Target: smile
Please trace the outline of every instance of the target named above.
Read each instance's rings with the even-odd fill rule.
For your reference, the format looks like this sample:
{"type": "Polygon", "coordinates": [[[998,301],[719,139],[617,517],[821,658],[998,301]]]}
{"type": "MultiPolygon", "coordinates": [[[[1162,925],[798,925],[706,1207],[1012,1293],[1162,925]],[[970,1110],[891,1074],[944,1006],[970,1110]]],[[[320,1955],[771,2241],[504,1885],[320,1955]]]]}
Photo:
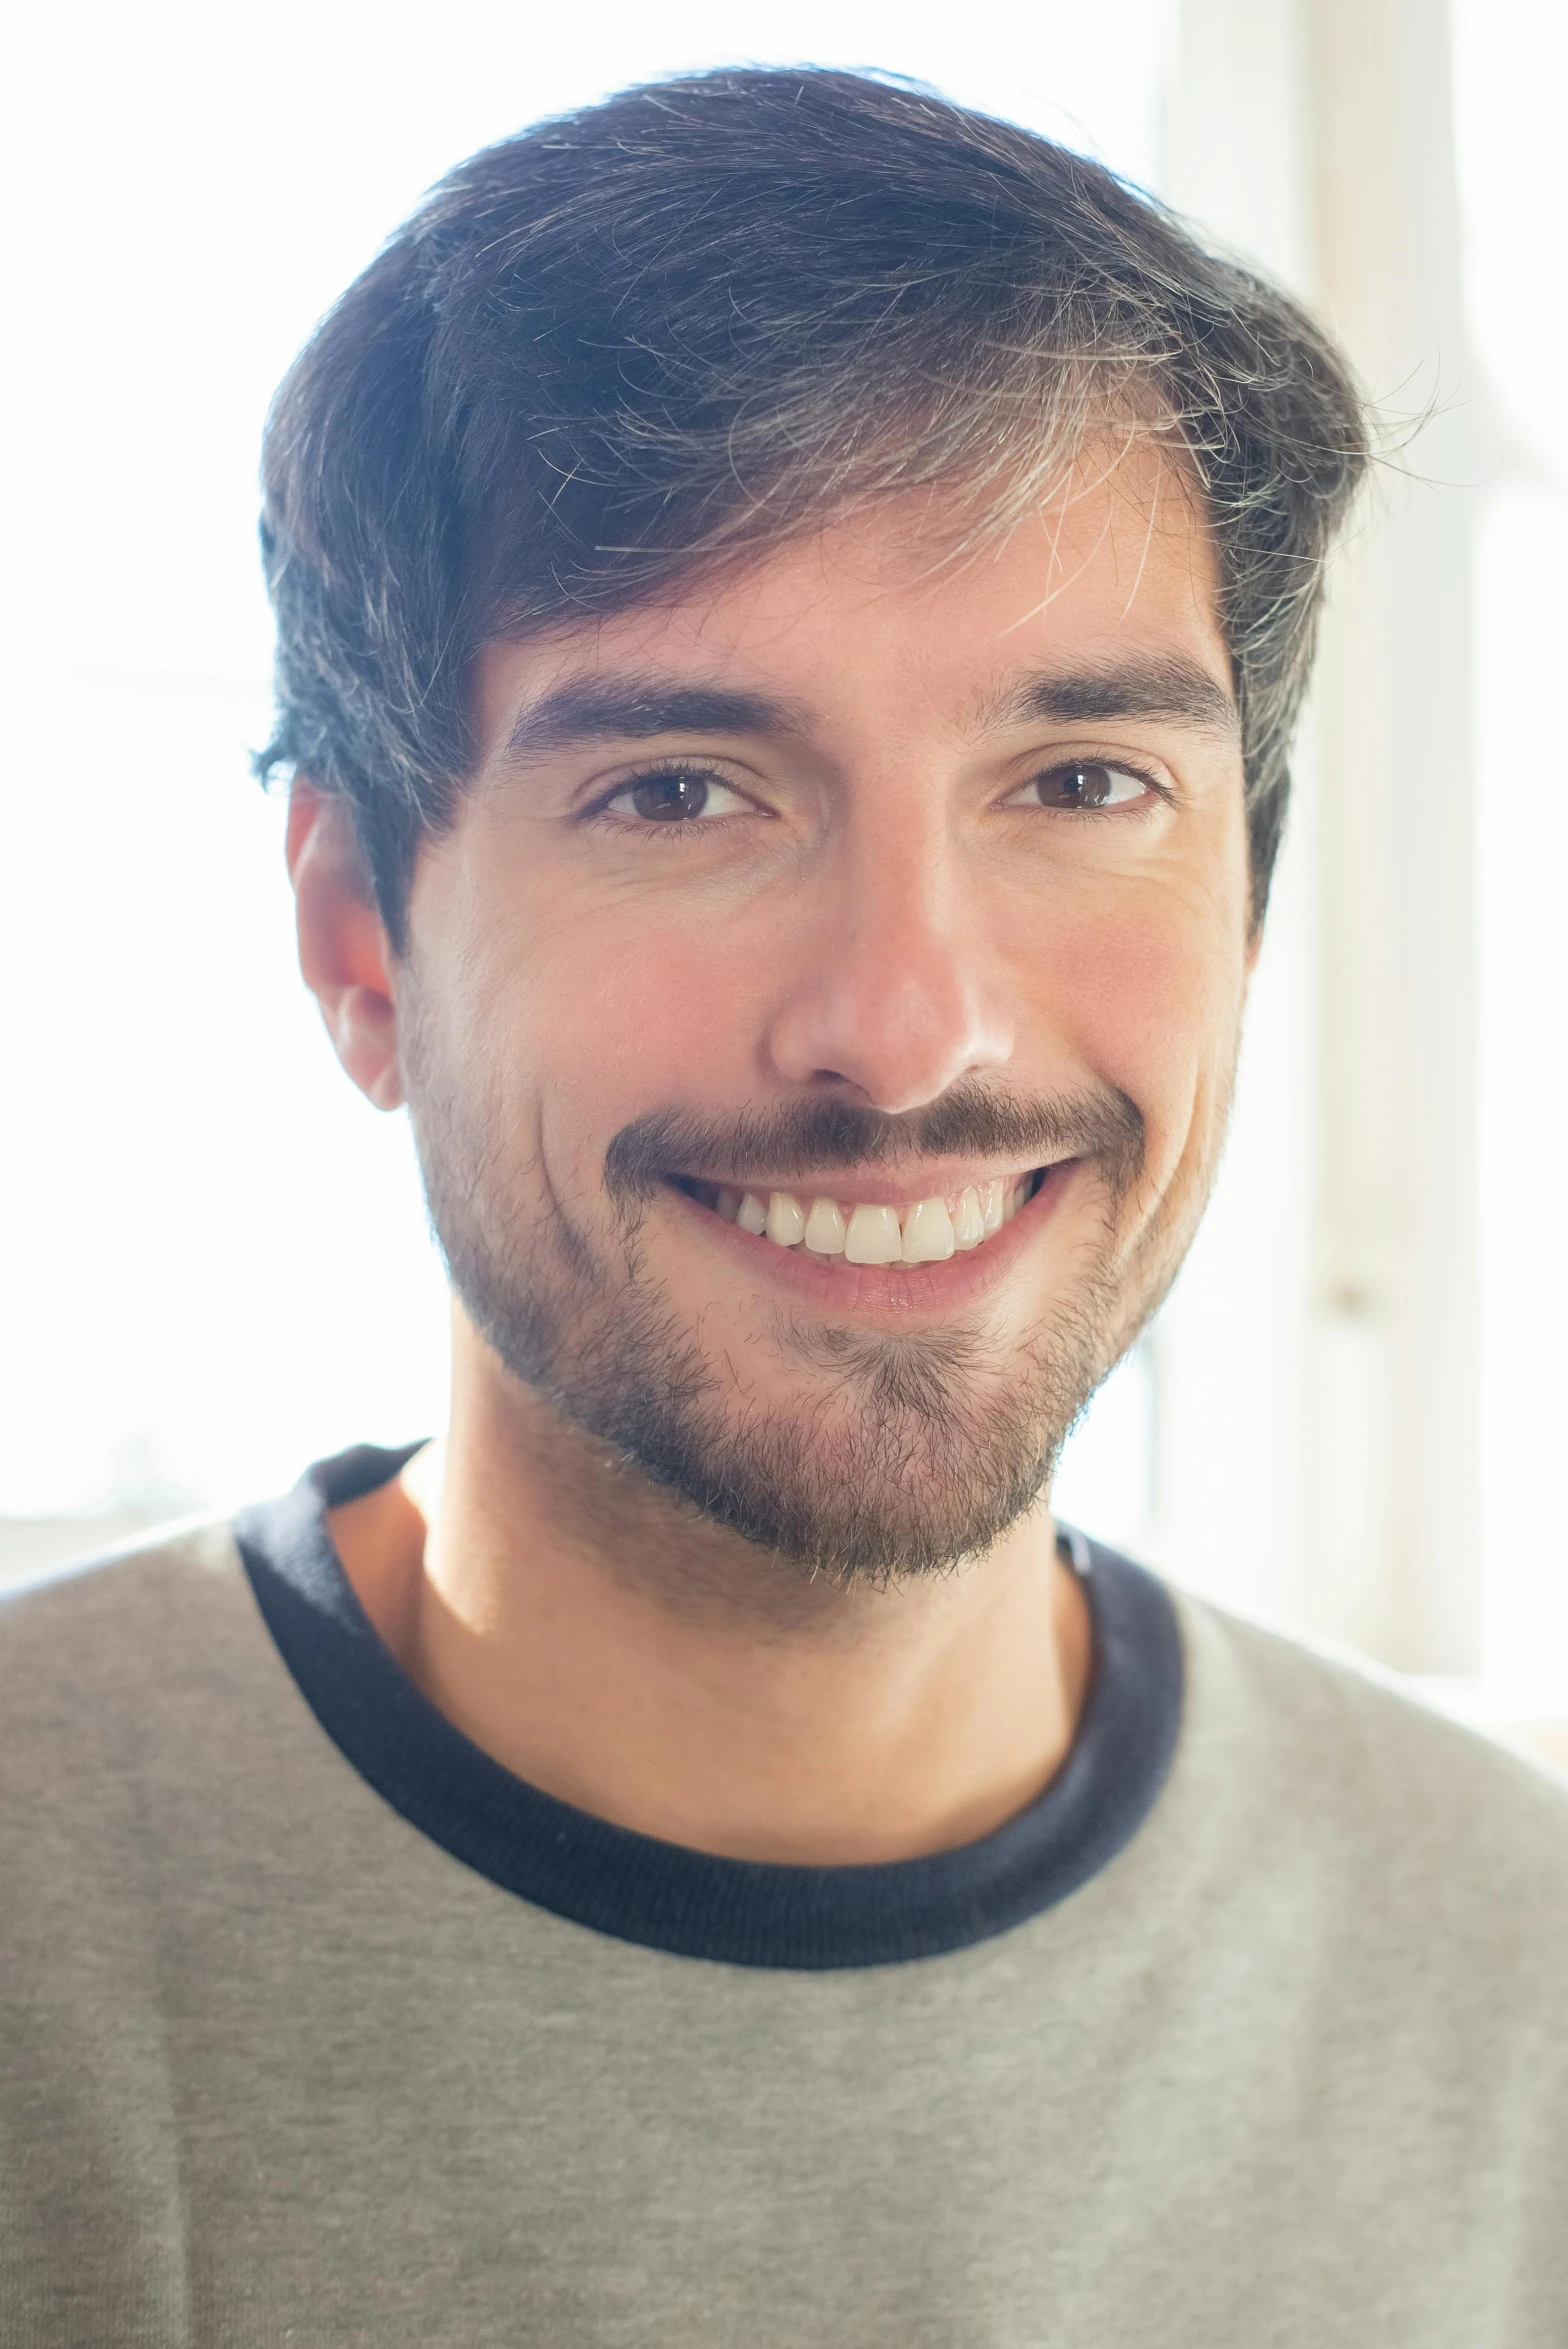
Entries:
{"type": "Polygon", "coordinates": [[[1048,1170],[1038,1169],[1015,1178],[992,1179],[910,1201],[844,1200],[831,1195],[804,1196],[787,1190],[759,1191],[687,1178],[677,1179],[680,1190],[728,1223],[780,1249],[842,1260],[851,1265],[890,1267],[929,1264],[984,1247],[1034,1195],[1048,1170]]]}

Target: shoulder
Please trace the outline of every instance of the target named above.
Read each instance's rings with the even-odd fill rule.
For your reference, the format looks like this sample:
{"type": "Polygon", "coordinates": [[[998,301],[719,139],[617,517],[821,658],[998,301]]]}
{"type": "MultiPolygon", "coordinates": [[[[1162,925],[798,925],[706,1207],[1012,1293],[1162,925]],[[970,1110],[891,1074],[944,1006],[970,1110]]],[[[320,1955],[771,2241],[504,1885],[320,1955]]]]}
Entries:
{"type": "Polygon", "coordinates": [[[0,1774],[13,1797],[20,1781],[63,1783],[123,1769],[129,1747],[178,1738],[196,1726],[193,1712],[216,1722],[245,1683],[268,1671],[270,1643],[255,1607],[230,1525],[213,1519],[176,1526],[120,1551],[65,1567],[0,1594],[0,1715],[7,1725],[0,1774]]]}
{"type": "Polygon", "coordinates": [[[285,1904],[300,1881],[345,1883],[363,1843],[368,1867],[382,1849],[383,1804],[357,1783],[311,1715],[268,1631],[230,1524],[193,1524],[6,1594],[0,1609],[0,1877],[0,2039],[23,2012],[37,2018],[63,1999],[156,1999],[159,1955],[171,1933],[214,1932],[265,1904],[285,1904]]]}
{"type": "Polygon", "coordinates": [[[232,1529],[226,1518],[189,1519],[154,1531],[129,1544],[56,1567],[0,1590],[0,1673],[25,1670],[26,1660],[52,1651],[63,1640],[84,1657],[108,1642],[108,1653],[119,1656],[118,1636],[123,1626],[192,1606],[222,1605],[245,1579],[232,1529]]]}
{"type": "Polygon", "coordinates": [[[1438,1952],[1494,1981],[1539,1972],[1541,1992],[1552,1996],[1568,1934],[1568,1783],[1432,1709],[1375,1669],[1177,1593],[1189,1697],[1182,1760],[1194,1793],[1229,1825],[1238,1845],[1264,1875],[1288,1859],[1392,1951],[1402,1951],[1427,1974],[1438,1952]]]}

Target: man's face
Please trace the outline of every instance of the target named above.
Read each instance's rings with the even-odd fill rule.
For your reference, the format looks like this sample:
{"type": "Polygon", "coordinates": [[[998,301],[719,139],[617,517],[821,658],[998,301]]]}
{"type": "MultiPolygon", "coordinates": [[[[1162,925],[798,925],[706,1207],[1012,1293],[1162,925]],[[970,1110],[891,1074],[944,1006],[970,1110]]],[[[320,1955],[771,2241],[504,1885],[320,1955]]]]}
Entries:
{"type": "Polygon", "coordinates": [[[689,1504],[783,1559],[835,1575],[920,1571],[984,1550],[1036,1499],[1069,1423],[1168,1285],[1206,1197],[1223,1133],[1248,965],[1248,889],[1238,736],[1206,534],[1173,472],[1148,448],[1078,468],[1056,499],[1003,542],[953,557],[953,513],[913,496],[844,522],[675,601],[481,654],[476,680],[480,761],[456,826],[421,852],[396,990],[399,1048],[435,1220],[462,1299],[497,1365],[689,1504]]]}

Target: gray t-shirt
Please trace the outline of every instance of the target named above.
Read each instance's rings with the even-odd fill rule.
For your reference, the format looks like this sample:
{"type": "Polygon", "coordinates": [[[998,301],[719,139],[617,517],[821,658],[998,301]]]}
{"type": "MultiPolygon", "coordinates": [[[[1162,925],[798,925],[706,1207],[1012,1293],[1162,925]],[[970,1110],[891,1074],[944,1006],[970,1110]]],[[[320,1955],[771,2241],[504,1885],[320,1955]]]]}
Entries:
{"type": "Polygon", "coordinates": [[[395,1456],[357,1454],[275,1506],[38,1586],[0,1612],[0,2344],[236,2349],[1232,2349],[1562,2349],[1568,2338],[1568,1807],[1555,1783],[1376,1684],[1080,1546],[1098,1657],[1085,1719],[1064,1769],[1030,1812],[968,1851],[893,1868],[795,1871],[713,1860],[594,1822],[509,1778],[430,1709],[374,1638],[329,1547],[322,1506],[391,1472],[395,1456]]]}

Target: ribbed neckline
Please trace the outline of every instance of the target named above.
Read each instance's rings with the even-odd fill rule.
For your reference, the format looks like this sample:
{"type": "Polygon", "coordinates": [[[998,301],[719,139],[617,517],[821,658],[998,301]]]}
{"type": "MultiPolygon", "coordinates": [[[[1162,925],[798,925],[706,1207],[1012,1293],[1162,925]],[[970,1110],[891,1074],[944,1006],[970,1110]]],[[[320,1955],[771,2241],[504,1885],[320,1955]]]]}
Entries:
{"type": "Polygon", "coordinates": [[[1140,1567],[1077,1534],[1065,1537],[1090,1602],[1096,1661],[1077,1735],[1061,1769],[1034,1803],[993,1833],[957,1849],[910,1861],[842,1867],[788,1866],[715,1857],[615,1826],[556,1799],[507,1771],[460,1732],[407,1677],[365,1615],[332,1544],[324,1513],[387,1482],[416,1451],[361,1446],[311,1468],[288,1496],[244,1511],[234,1531],[258,1605],[282,1657],[321,1725],[353,1767],[405,1819],[456,1858],[516,1896],[601,1933],[689,1958],[776,1969],[837,1969],[904,1962],[965,1948],[1020,1924],[1082,1887],[1123,1849],[1150,1811],[1170,1766],[1182,1715],[1182,1653],[1175,1611],[1163,1585],[1140,1567]]]}

